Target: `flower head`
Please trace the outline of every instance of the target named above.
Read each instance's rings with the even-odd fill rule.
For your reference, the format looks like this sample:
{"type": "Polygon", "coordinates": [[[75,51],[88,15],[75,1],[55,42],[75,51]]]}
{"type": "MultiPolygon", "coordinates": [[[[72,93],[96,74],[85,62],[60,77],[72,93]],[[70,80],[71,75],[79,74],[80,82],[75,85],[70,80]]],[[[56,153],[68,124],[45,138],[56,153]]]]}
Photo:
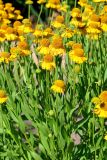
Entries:
{"type": "Polygon", "coordinates": [[[58,28],[65,27],[64,22],[64,17],[59,15],[56,17],[56,18],[51,24],[53,27],[58,28]]]}
{"type": "Polygon", "coordinates": [[[42,62],[41,63],[41,68],[47,70],[51,71],[54,67],[55,69],[55,62],[53,60],[53,56],[49,54],[48,54],[46,55],[45,55],[42,62]]]}
{"type": "Polygon", "coordinates": [[[49,39],[45,38],[44,38],[40,40],[39,45],[37,48],[37,51],[41,54],[45,55],[50,53],[50,51],[49,47],[50,43],[49,39]]]}
{"type": "Polygon", "coordinates": [[[40,4],[46,3],[46,0],[38,0],[37,3],[40,4]]]}
{"type": "Polygon", "coordinates": [[[60,7],[60,0],[48,0],[48,3],[46,5],[47,8],[59,9],[60,7]]]}
{"type": "Polygon", "coordinates": [[[105,91],[101,92],[101,93],[98,97],[94,97],[92,100],[92,104],[93,103],[96,105],[94,109],[94,113],[98,115],[100,117],[107,118],[107,91],[105,91]]]}
{"type": "Polygon", "coordinates": [[[7,101],[8,97],[6,94],[6,91],[4,90],[0,90],[0,104],[1,104],[7,101]]]}
{"type": "Polygon", "coordinates": [[[71,12],[71,15],[73,18],[76,17],[74,18],[81,17],[81,12],[79,8],[73,8],[71,12]]]}
{"type": "Polygon", "coordinates": [[[17,47],[19,48],[19,54],[22,56],[26,56],[32,53],[31,52],[29,49],[29,47],[26,41],[21,41],[19,42],[17,47]]]}
{"type": "Polygon", "coordinates": [[[50,53],[56,56],[59,55],[61,55],[65,53],[65,49],[64,49],[62,37],[58,36],[54,36],[51,43],[49,47],[50,49],[50,53]]]}
{"type": "Polygon", "coordinates": [[[70,59],[75,62],[79,64],[80,64],[86,61],[87,59],[84,55],[84,50],[81,48],[77,48],[75,49],[70,51],[69,54],[70,59]]]}
{"type": "Polygon", "coordinates": [[[87,3],[87,0],[79,0],[78,4],[82,7],[85,7],[87,3]]]}
{"type": "Polygon", "coordinates": [[[25,4],[29,5],[33,4],[33,1],[31,0],[26,0],[25,4]]]}
{"type": "Polygon", "coordinates": [[[104,138],[107,142],[107,132],[104,137],[104,138]]]}
{"type": "Polygon", "coordinates": [[[55,92],[60,93],[64,93],[65,89],[65,84],[63,80],[57,80],[55,82],[54,80],[54,84],[51,86],[51,89],[55,92]]]}

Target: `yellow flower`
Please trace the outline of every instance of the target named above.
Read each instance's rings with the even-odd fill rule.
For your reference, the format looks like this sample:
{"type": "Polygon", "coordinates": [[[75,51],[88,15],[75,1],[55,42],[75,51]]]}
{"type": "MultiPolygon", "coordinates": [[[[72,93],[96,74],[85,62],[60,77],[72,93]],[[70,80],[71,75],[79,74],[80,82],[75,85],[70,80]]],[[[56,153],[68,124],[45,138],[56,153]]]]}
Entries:
{"type": "Polygon", "coordinates": [[[8,63],[9,61],[10,53],[6,52],[1,52],[0,55],[0,62],[3,62],[8,63]]]}
{"type": "Polygon", "coordinates": [[[72,25],[73,25],[77,28],[83,28],[85,25],[85,23],[81,21],[83,20],[80,18],[72,18],[71,22],[69,23],[72,25]]]}
{"type": "Polygon", "coordinates": [[[38,38],[42,37],[43,33],[42,35],[42,30],[38,29],[35,29],[33,35],[37,38],[38,38]]]}
{"type": "Polygon", "coordinates": [[[59,9],[60,7],[60,0],[48,0],[48,4],[47,2],[46,7],[47,8],[59,9]]]}
{"type": "Polygon", "coordinates": [[[63,80],[56,80],[52,86],[51,85],[51,89],[55,92],[60,93],[64,93],[65,89],[65,84],[63,80]]]}
{"type": "Polygon", "coordinates": [[[17,28],[18,27],[22,25],[23,24],[19,21],[15,21],[13,24],[13,26],[16,30],[17,28]]]}
{"type": "Polygon", "coordinates": [[[104,138],[107,142],[107,133],[104,137],[104,138]]]}
{"type": "Polygon", "coordinates": [[[94,0],[92,1],[97,3],[98,2],[107,2],[107,0],[94,0]]]}
{"type": "Polygon", "coordinates": [[[62,12],[67,12],[67,10],[69,7],[70,6],[65,3],[67,2],[62,2],[62,3],[59,9],[58,10],[62,12]]]}
{"type": "Polygon", "coordinates": [[[90,24],[86,29],[87,33],[92,34],[98,34],[102,31],[101,30],[96,24],[90,24]]]}
{"type": "Polygon", "coordinates": [[[88,25],[86,29],[88,39],[89,38],[94,39],[98,39],[98,37],[99,37],[101,32],[101,28],[99,27],[101,27],[100,18],[98,15],[94,14],[92,16],[91,14],[90,20],[89,20],[87,25],[88,25]]]}
{"type": "Polygon", "coordinates": [[[17,47],[11,47],[10,51],[11,55],[10,54],[9,60],[11,61],[15,60],[18,56],[20,52],[20,49],[17,47]]]}
{"type": "Polygon", "coordinates": [[[29,5],[33,4],[33,1],[31,0],[26,0],[25,4],[29,5]]]}
{"type": "Polygon", "coordinates": [[[14,19],[15,18],[15,14],[13,13],[9,13],[8,16],[9,19],[14,19]]]}
{"type": "Polygon", "coordinates": [[[104,5],[103,9],[101,11],[100,15],[105,15],[107,12],[107,5],[104,5]]]}
{"type": "Polygon", "coordinates": [[[65,50],[63,44],[62,38],[59,36],[54,36],[52,40],[52,42],[49,47],[50,49],[50,53],[53,55],[58,56],[56,55],[61,55],[65,53],[65,50]]]}
{"type": "Polygon", "coordinates": [[[94,113],[98,115],[100,117],[107,118],[107,91],[105,91],[101,92],[101,93],[98,97],[94,97],[92,100],[92,104],[93,103],[96,105],[94,109],[94,113]]]}
{"type": "Polygon", "coordinates": [[[107,103],[106,106],[102,107],[101,105],[96,105],[93,111],[97,116],[98,114],[98,117],[107,118],[107,103]]]}
{"type": "Polygon", "coordinates": [[[66,31],[65,29],[61,35],[61,37],[71,38],[74,34],[74,33],[71,29],[67,28],[66,27],[66,31]]]}
{"type": "Polygon", "coordinates": [[[74,41],[70,41],[66,43],[66,46],[70,48],[72,47],[75,42],[74,41]]]}
{"type": "Polygon", "coordinates": [[[103,102],[107,102],[107,91],[103,91],[99,96],[100,101],[103,102]]]}
{"type": "Polygon", "coordinates": [[[22,50],[20,53],[21,56],[27,56],[31,54],[31,51],[26,49],[27,50],[22,50]]]}
{"type": "Polygon", "coordinates": [[[79,8],[73,8],[71,12],[71,16],[74,18],[77,17],[81,17],[81,12],[79,8]]]}
{"type": "Polygon", "coordinates": [[[78,48],[82,49],[82,44],[78,43],[74,43],[73,45],[72,43],[72,49],[74,49],[78,48]]]}
{"type": "Polygon", "coordinates": [[[22,56],[26,56],[32,53],[31,52],[29,49],[28,45],[26,41],[21,41],[19,42],[17,47],[18,47],[20,51],[19,54],[22,56]]]}
{"type": "Polygon", "coordinates": [[[0,29],[0,42],[1,42],[5,41],[6,37],[5,38],[5,33],[6,33],[4,29],[0,29]]]}
{"type": "Polygon", "coordinates": [[[54,34],[51,28],[48,27],[47,29],[46,27],[45,31],[44,29],[42,33],[44,35],[42,36],[48,37],[52,36],[54,34]]]}
{"type": "Polygon", "coordinates": [[[4,3],[2,2],[4,1],[0,0],[0,5],[4,3]]]}
{"type": "Polygon", "coordinates": [[[105,32],[107,32],[107,15],[103,15],[102,17],[101,15],[101,29],[105,32]]]}
{"type": "Polygon", "coordinates": [[[37,51],[41,54],[44,54],[45,55],[50,53],[50,51],[49,47],[50,43],[49,39],[45,38],[41,39],[43,40],[40,40],[39,44],[41,45],[37,47],[37,51]]]}
{"type": "Polygon", "coordinates": [[[79,0],[78,4],[82,7],[85,7],[87,3],[87,0],[79,0]]]}
{"type": "Polygon", "coordinates": [[[93,97],[95,98],[92,98],[91,102],[95,104],[99,104],[100,103],[100,99],[97,97],[93,97]]]}
{"type": "Polygon", "coordinates": [[[18,16],[17,14],[16,19],[19,20],[23,19],[23,16],[19,15],[18,16]]]}
{"type": "Polygon", "coordinates": [[[55,69],[55,65],[56,66],[54,61],[53,60],[53,56],[49,54],[48,54],[46,55],[45,55],[42,62],[41,61],[41,65],[42,69],[49,70],[49,71],[53,69],[54,67],[55,69]]]}
{"type": "Polygon", "coordinates": [[[6,30],[5,36],[7,40],[12,41],[17,39],[17,35],[14,33],[14,29],[12,27],[8,27],[6,30]]]}
{"type": "Polygon", "coordinates": [[[90,17],[89,21],[88,19],[88,24],[86,25],[90,26],[88,25],[93,25],[94,26],[95,24],[96,27],[100,27],[100,16],[96,14],[92,14],[90,17]]]}
{"type": "Polygon", "coordinates": [[[84,55],[84,50],[80,48],[76,48],[76,49],[70,51],[69,54],[70,59],[76,63],[80,64],[86,61],[87,59],[84,55]]]}
{"type": "Polygon", "coordinates": [[[40,4],[46,3],[46,0],[38,0],[37,3],[40,4]]]}
{"type": "Polygon", "coordinates": [[[18,36],[18,40],[21,41],[25,41],[26,39],[23,35],[21,36],[22,35],[18,36]]]}
{"type": "Polygon", "coordinates": [[[14,12],[15,16],[15,19],[19,20],[23,19],[23,16],[21,16],[21,11],[19,10],[15,10],[14,12]]]}
{"type": "Polygon", "coordinates": [[[5,10],[10,13],[13,11],[14,11],[14,9],[16,8],[12,7],[12,3],[6,3],[4,9],[5,10]]]}
{"type": "Polygon", "coordinates": [[[23,19],[22,22],[25,26],[30,26],[31,24],[31,23],[30,19],[26,18],[27,19],[23,19]]]}
{"type": "Polygon", "coordinates": [[[98,97],[95,97],[92,99],[92,103],[94,103],[94,104],[101,104],[102,102],[107,102],[107,91],[102,91],[98,97]],[[95,102],[95,103],[94,102],[95,102]],[[96,103],[97,102],[97,103],[96,103]]]}
{"type": "Polygon", "coordinates": [[[58,15],[55,20],[51,23],[52,26],[56,28],[61,28],[66,26],[63,24],[64,22],[64,17],[59,15],[58,15]]]}
{"type": "Polygon", "coordinates": [[[0,90],[0,104],[1,104],[7,101],[8,97],[6,94],[5,90],[0,90]]]}
{"type": "Polygon", "coordinates": [[[18,15],[22,14],[21,13],[21,11],[19,10],[15,10],[14,13],[18,15]]]}
{"type": "Polygon", "coordinates": [[[90,17],[93,13],[93,8],[88,8],[86,6],[82,14],[82,21],[86,21],[85,22],[89,20],[90,17]]]}
{"type": "Polygon", "coordinates": [[[10,61],[14,61],[16,59],[17,55],[16,53],[12,54],[14,53],[2,52],[0,54],[0,62],[10,63],[8,62],[10,61]]]}
{"type": "Polygon", "coordinates": [[[25,26],[23,31],[25,32],[23,33],[32,33],[33,31],[33,29],[29,26],[25,26]]]}

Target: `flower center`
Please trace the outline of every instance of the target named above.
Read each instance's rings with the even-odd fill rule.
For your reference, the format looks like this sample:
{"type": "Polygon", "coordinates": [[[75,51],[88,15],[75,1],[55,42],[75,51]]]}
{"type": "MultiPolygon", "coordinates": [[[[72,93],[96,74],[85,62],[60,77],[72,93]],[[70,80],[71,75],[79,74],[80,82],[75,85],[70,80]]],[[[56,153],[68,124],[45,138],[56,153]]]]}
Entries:
{"type": "Polygon", "coordinates": [[[84,56],[84,52],[83,49],[77,48],[74,50],[74,54],[79,57],[83,57],[84,56]]]}
{"type": "Polygon", "coordinates": [[[58,4],[60,4],[60,0],[49,0],[49,3],[58,4]]]}
{"type": "Polygon", "coordinates": [[[63,48],[63,45],[62,38],[60,37],[56,38],[54,38],[52,42],[52,46],[55,48],[63,48]]]}
{"type": "Polygon", "coordinates": [[[53,56],[48,54],[49,55],[45,55],[44,57],[44,61],[47,62],[52,62],[53,60],[53,56]]]}
{"type": "Polygon", "coordinates": [[[46,47],[48,47],[50,43],[48,39],[44,38],[40,41],[40,45],[46,47]]]}

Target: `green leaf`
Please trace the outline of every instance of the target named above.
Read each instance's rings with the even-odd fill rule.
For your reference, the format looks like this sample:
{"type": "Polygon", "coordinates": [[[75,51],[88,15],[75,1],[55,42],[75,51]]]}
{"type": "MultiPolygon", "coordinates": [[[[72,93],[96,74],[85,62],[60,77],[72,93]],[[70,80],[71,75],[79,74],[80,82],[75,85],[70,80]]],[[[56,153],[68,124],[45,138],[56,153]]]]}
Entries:
{"type": "Polygon", "coordinates": [[[107,79],[107,67],[104,74],[104,83],[107,79]]]}
{"type": "Polygon", "coordinates": [[[19,127],[23,134],[25,131],[25,125],[20,115],[18,118],[19,122],[18,120],[19,126],[19,127]]]}

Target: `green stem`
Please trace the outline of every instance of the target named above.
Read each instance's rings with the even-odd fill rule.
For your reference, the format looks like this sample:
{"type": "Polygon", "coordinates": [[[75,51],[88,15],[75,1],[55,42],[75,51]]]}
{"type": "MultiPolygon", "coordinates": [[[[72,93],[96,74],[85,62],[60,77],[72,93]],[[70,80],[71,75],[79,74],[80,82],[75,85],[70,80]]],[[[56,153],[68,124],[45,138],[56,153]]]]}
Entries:
{"type": "MultiPolygon", "coordinates": [[[[100,126],[101,130],[100,128],[100,133],[102,137],[103,140],[104,134],[104,119],[102,118],[101,117],[100,122],[101,128],[100,126]]],[[[102,160],[104,158],[103,153],[103,147],[104,145],[102,140],[100,147],[100,151],[99,156],[100,154],[100,160],[102,160]]]]}
{"type": "Polygon", "coordinates": [[[78,3],[76,1],[78,0],[75,0],[74,7],[76,7],[76,3],[78,3]]]}
{"type": "Polygon", "coordinates": [[[96,158],[96,150],[95,137],[95,116],[93,112],[93,122],[92,135],[93,133],[92,139],[95,150],[94,155],[94,160],[98,160],[96,158]]]}
{"type": "Polygon", "coordinates": [[[40,21],[40,17],[42,13],[43,7],[43,6],[42,4],[40,10],[37,21],[37,26],[39,22],[40,21]]]}
{"type": "Polygon", "coordinates": [[[31,5],[29,3],[28,8],[28,19],[30,19],[30,9],[31,5]]]}

